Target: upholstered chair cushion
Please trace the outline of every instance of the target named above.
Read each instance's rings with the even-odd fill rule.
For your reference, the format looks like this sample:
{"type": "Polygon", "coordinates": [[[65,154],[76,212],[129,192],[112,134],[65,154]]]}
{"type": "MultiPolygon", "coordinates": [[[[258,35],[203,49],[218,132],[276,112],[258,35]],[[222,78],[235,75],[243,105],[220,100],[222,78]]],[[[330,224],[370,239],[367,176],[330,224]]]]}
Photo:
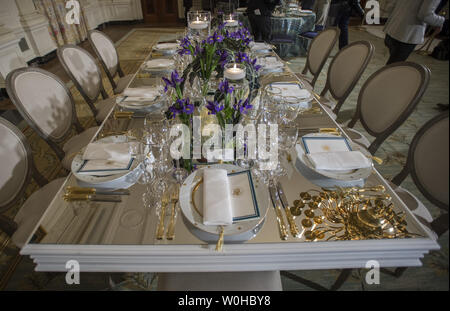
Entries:
{"type": "Polygon", "coordinates": [[[93,31],[90,35],[92,42],[100,55],[100,56],[108,69],[112,77],[116,75],[118,67],[118,62],[119,62],[116,49],[114,45],[109,38],[102,33],[97,31],[93,31]]]}
{"type": "Polygon", "coordinates": [[[405,65],[392,67],[383,71],[373,77],[369,84],[363,88],[358,99],[362,102],[361,109],[362,118],[368,127],[375,133],[381,133],[387,129],[397,121],[399,117],[411,103],[416,96],[417,90],[421,88],[423,84],[422,73],[413,67],[405,65]]]}
{"type": "Polygon", "coordinates": [[[320,33],[311,43],[308,55],[309,68],[312,74],[315,75],[319,74],[321,69],[322,64],[329,55],[330,51],[332,47],[336,41],[338,29],[330,29],[320,33]]]}
{"type": "Polygon", "coordinates": [[[127,75],[121,78],[117,81],[117,86],[114,90],[114,94],[118,94],[123,93],[123,92],[128,85],[131,81],[133,77],[133,75],[129,74],[131,75],[127,75]]]}
{"type": "Polygon", "coordinates": [[[96,116],[96,120],[101,123],[102,122],[106,119],[109,114],[114,107],[116,98],[106,98],[108,99],[96,101],[95,105],[96,107],[98,112],[96,116]]]}
{"type": "Polygon", "coordinates": [[[17,247],[22,248],[30,236],[36,229],[44,213],[57,193],[61,188],[66,178],[61,178],[53,181],[33,193],[24,203],[13,220],[18,224],[18,228],[12,236],[12,241],[17,247]]]}
{"type": "Polygon", "coordinates": [[[98,131],[100,127],[93,127],[88,129],[80,134],[73,137],[67,141],[63,147],[63,151],[65,152],[65,156],[61,162],[62,166],[66,169],[70,171],[71,167],[72,161],[76,154],[83,148],[88,145],[94,136],[98,131]]]}
{"type": "Polygon", "coordinates": [[[61,55],[68,69],[75,79],[80,85],[84,92],[91,100],[95,100],[100,93],[102,80],[100,71],[92,56],[82,49],[75,47],[66,46],[62,51],[61,55]]]}
{"type": "Polygon", "coordinates": [[[11,88],[19,100],[20,107],[35,124],[37,124],[44,135],[53,139],[57,140],[63,137],[72,125],[73,111],[72,103],[65,87],[58,81],[42,72],[34,71],[20,72],[12,82],[11,88]]]}
{"type": "Polygon", "coordinates": [[[417,142],[414,152],[414,173],[421,186],[431,196],[448,207],[449,203],[449,120],[447,116],[435,124],[424,133],[417,142]]]}
{"type": "Polygon", "coordinates": [[[209,273],[160,273],[158,280],[158,290],[165,291],[282,291],[281,277],[279,271],[266,271],[262,272],[231,272],[209,273]]]}
{"type": "Polygon", "coordinates": [[[4,120],[0,118],[0,159],[1,163],[0,168],[0,207],[8,205],[19,194],[26,182],[30,166],[27,151],[25,145],[22,143],[21,138],[8,127],[4,125],[4,120]]]}
{"type": "Polygon", "coordinates": [[[330,66],[328,74],[328,81],[330,90],[335,98],[342,98],[351,87],[367,60],[367,58],[370,53],[370,49],[368,45],[364,44],[355,44],[345,49],[342,49],[337,55],[330,66]]]}

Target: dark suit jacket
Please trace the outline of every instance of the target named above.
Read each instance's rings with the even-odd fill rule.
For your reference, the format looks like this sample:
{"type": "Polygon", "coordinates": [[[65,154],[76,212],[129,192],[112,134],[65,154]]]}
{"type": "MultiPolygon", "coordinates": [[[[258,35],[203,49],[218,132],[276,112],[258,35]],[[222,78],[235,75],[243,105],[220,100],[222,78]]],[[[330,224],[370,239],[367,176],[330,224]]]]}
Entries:
{"type": "Polygon", "coordinates": [[[271,15],[271,13],[275,8],[276,6],[280,4],[280,0],[249,0],[248,2],[247,11],[249,14],[253,14],[254,10],[259,9],[262,15],[267,16],[271,15]]]}

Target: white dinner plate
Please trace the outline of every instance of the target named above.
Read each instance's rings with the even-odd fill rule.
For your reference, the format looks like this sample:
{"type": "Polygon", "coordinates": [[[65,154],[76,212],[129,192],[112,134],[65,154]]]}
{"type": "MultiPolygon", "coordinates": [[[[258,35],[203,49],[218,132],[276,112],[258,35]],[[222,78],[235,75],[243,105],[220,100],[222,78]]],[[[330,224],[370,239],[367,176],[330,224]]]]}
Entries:
{"type": "MultiPolygon", "coordinates": [[[[128,188],[137,182],[141,172],[141,164],[134,160],[129,170],[119,172],[120,173],[103,176],[83,174],[78,173],[79,169],[82,167],[85,161],[81,158],[86,148],[83,148],[73,159],[71,167],[71,171],[76,178],[80,186],[91,187],[101,189],[113,189],[128,188]]],[[[104,143],[123,143],[127,141],[127,137],[123,135],[118,136],[111,136],[103,138],[97,141],[104,143]]]]}
{"type": "MultiPolygon", "coordinates": [[[[202,195],[203,184],[199,185],[192,199],[192,192],[203,176],[203,170],[209,168],[226,169],[229,174],[237,173],[247,171],[237,166],[226,164],[219,164],[203,167],[197,170],[187,177],[180,189],[180,207],[186,223],[190,224],[191,231],[201,239],[207,241],[216,242],[220,231],[220,226],[208,226],[203,224],[203,216],[197,210],[198,210],[202,213],[203,196],[202,195]],[[195,200],[196,210],[192,202],[193,198],[195,200]]],[[[259,211],[259,217],[254,217],[248,220],[235,221],[232,225],[224,226],[224,240],[229,241],[240,242],[248,240],[254,237],[261,227],[263,223],[267,213],[269,205],[269,194],[267,188],[261,181],[257,182],[252,176],[249,182],[253,183],[254,194],[253,199],[255,205],[259,211]]]]}
{"type": "Polygon", "coordinates": [[[148,71],[169,71],[175,68],[175,62],[173,59],[163,58],[159,58],[157,59],[153,59],[143,63],[143,69],[147,70],[148,71]]]}
{"type": "MultiPolygon", "coordinates": [[[[330,170],[317,170],[312,163],[311,163],[306,155],[306,151],[303,143],[299,143],[296,148],[297,156],[297,162],[307,167],[325,178],[347,182],[362,180],[364,180],[370,176],[372,172],[373,167],[364,168],[353,170],[340,171],[330,170]]],[[[370,153],[366,149],[359,145],[348,140],[350,150],[356,151],[360,151],[364,155],[370,157],[370,153]]],[[[332,138],[336,138],[337,136],[327,134],[319,133],[314,133],[303,136],[306,137],[321,137],[325,138],[328,137],[332,138]]]]}

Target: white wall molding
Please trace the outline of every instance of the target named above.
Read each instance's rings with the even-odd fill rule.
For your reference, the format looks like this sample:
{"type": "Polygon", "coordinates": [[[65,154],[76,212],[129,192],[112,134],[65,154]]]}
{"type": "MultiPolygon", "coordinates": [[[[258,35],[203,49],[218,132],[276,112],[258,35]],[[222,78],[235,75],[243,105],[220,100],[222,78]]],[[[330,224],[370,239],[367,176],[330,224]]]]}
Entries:
{"type": "Polygon", "coordinates": [[[5,80],[8,73],[15,69],[28,66],[22,56],[22,53],[20,49],[18,44],[20,40],[14,33],[14,32],[8,29],[2,24],[0,24],[0,88],[5,88],[5,80]]]}

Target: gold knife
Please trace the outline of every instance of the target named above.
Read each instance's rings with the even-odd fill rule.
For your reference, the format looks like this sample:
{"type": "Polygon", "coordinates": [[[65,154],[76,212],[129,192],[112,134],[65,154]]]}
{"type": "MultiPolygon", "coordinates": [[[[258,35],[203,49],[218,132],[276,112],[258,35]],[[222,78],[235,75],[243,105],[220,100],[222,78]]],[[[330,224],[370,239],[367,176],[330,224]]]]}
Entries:
{"type": "Polygon", "coordinates": [[[290,210],[288,201],[282,189],[281,183],[279,181],[277,184],[278,193],[280,198],[281,203],[284,208],[290,228],[290,231],[293,237],[299,237],[300,233],[300,232],[292,214],[290,210]]]}
{"type": "Polygon", "coordinates": [[[277,192],[275,186],[272,181],[271,181],[269,185],[269,189],[272,202],[275,209],[276,215],[277,220],[279,229],[280,237],[283,240],[287,240],[289,235],[288,234],[282,213],[281,208],[279,204],[279,197],[277,192]]]}

